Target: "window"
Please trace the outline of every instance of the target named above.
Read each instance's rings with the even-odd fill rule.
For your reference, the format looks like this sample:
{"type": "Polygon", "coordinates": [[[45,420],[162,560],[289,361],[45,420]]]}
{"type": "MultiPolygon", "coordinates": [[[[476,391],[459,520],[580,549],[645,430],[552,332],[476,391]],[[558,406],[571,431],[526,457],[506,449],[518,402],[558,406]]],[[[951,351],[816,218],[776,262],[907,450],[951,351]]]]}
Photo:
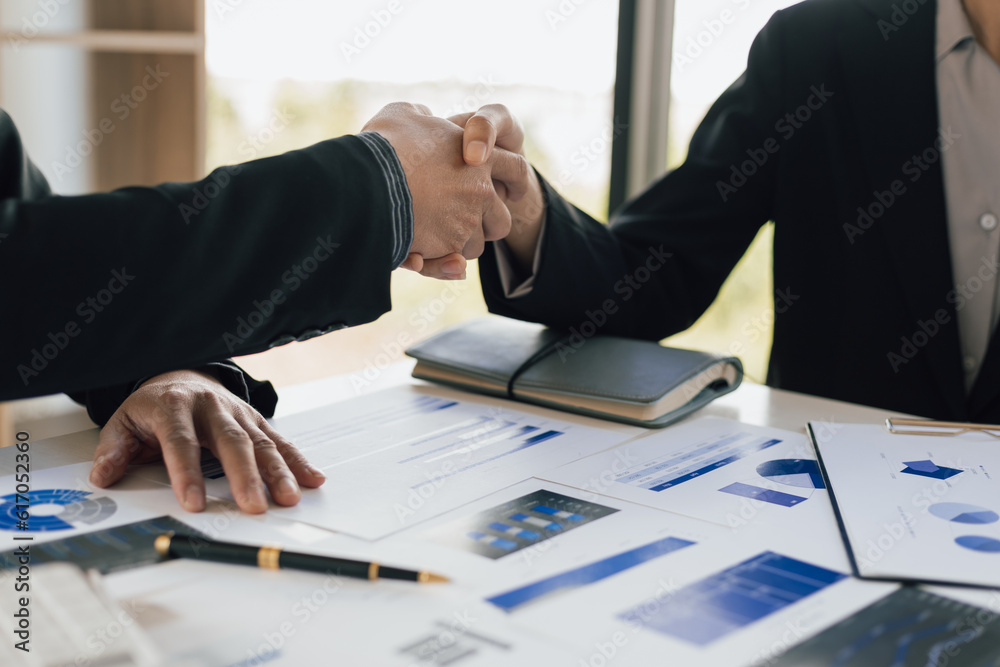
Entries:
{"type": "MultiPolygon", "coordinates": [[[[207,168],[277,153],[357,130],[384,104],[399,100],[424,103],[437,115],[471,111],[486,103],[502,102],[512,109],[526,126],[528,159],[567,197],[599,219],[606,219],[612,136],[616,129],[611,121],[617,38],[617,2],[503,1],[440,0],[430,4],[401,0],[367,0],[349,3],[297,0],[274,3],[261,0],[208,0],[206,9],[208,100],[207,168]],[[277,134],[264,128],[275,115],[288,125],[277,134]]],[[[467,281],[443,283],[400,270],[393,275],[393,310],[374,323],[242,359],[248,370],[283,385],[346,372],[357,373],[359,383],[402,355],[402,349],[442,328],[486,312],[475,263],[471,263],[467,281]]]]}
{"type": "MultiPolygon", "coordinates": [[[[691,136],[712,103],[745,69],[748,52],[753,39],[775,11],[794,4],[799,0],[675,0],[675,15],[667,167],[672,168],[683,162],[691,136]]],[[[668,339],[667,344],[739,356],[743,359],[748,378],[764,383],[772,333],[774,312],[771,269],[773,225],[769,224],[761,230],[744,257],[723,286],[717,299],[693,327],[668,339]]]]}

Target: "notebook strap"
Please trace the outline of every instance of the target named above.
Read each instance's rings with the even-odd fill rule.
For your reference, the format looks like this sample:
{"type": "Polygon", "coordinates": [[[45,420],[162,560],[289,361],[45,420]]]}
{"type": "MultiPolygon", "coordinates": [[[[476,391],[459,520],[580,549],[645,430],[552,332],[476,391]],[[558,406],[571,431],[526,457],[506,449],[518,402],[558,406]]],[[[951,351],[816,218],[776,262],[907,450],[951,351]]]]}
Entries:
{"type": "Polygon", "coordinates": [[[514,386],[518,378],[531,367],[540,360],[550,355],[557,347],[561,343],[568,340],[570,336],[554,336],[553,339],[542,347],[520,365],[511,375],[507,385],[506,392],[508,399],[515,400],[514,386]]]}

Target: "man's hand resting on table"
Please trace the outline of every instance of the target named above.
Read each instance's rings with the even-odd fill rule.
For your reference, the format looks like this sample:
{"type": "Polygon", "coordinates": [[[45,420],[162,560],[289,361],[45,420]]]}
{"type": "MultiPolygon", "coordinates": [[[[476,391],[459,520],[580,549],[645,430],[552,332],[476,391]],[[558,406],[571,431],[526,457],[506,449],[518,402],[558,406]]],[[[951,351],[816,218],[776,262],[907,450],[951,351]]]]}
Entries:
{"type": "Polygon", "coordinates": [[[259,514],[268,508],[267,490],[278,505],[293,506],[301,499],[300,486],[315,488],[325,482],[325,476],[310,464],[296,448],[273,429],[255,409],[234,395],[215,379],[198,371],[177,371],[156,376],[145,383],[125,400],[102,430],[90,477],[92,484],[105,488],[122,478],[129,464],[164,460],[175,496],[185,510],[196,512],[205,508],[205,491],[201,468],[201,448],[207,448],[219,459],[230,482],[232,493],[242,511],[259,514]]]}

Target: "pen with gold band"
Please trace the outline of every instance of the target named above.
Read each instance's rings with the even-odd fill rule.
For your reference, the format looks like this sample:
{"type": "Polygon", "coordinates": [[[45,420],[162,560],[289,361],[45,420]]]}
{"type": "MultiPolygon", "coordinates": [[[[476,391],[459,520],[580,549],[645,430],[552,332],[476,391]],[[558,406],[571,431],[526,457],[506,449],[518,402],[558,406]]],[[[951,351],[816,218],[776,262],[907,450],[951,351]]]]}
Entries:
{"type": "Polygon", "coordinates": [[[278,545],[252,546],[223,542],[202,538],[165,533],[158,536],[155,541],[155,548],[160,555],[195,559],[225,563],[255,566],[265,569],[297,569],[341,576],[373,580],[382,579],[391,579],[424,583],[449,582],[446,577],[428,572],[408,570],[394,567],[383,566],[376,562],[366,562],[326,556],[285,551],[278,545]]]}

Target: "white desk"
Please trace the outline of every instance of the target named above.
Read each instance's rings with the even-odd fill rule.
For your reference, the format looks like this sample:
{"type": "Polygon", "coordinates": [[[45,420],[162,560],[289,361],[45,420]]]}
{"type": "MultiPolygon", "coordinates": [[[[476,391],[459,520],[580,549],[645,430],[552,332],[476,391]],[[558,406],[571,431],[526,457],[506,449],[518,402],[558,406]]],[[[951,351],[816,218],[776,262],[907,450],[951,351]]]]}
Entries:
{"type": "MultiPolygon", "coordinates": [[[[418,648],[404,661],[399,656],[401,643],[419,635],[426,642],[466,641],[469,660],[457,656],[453,665],[511,664],[623,665],[640,664],[621,655],[619,660],[600,659],[599,652],[582,658],[579,653],[541,636],[517,635],[517,650],[494,659],[474,656],[477,641],[484,650],[505,639],[503,613],[485,618],[482,607],[471,607],[460,586],[422,587],[418,595],[404,583],[333,582],[319,575],[291,572],[272,572],[190,561],[175,561],[151,567],[132,570],[105,578],[111,595],[131,606],[156,643],[171,653],[179,646],[189,647],[188,664],[231,664],[236,653],[250,666],[264,663],[306,665],[443,664],[417,661],[418,648]],[[381,633],[381,640],[364,649],[351,639],[381,633]],[[389,655],[382,644],[393,645],[389,655]],[[386,654],[395,658],[383,664],[386,654]]],[[[877,423],[886,417],[885,411],[787,392],[747,383],[694,415],[723,417],[754,425],[775,427],[802,433],[806,421],[877,423]]],[[[360,558],[377,557],[386,562],[405,560],[407,549],[370,543],[267,515],[252,517],[217,508],[202,515],[187,515],[177,508],[176,515],[198,527],[196,520],[226,523],[226,539],[256,543],[278,541],[360,558]]],[[[420,384],[409,377],[410,362],[390,367],[359,390],[357,378],[337,377],[281,390],[278,416],[285,416],[365,393],[407,383],[420,384]]],[[[71,435],[36,444],[31,449],[32,470],[91,460],[97,430],[71,435]]],[[[1000,594],[955,592],[953,596],[984,606],[1000,606],[1000,594]]],[[[14,448],[0,449],[0,475],[13,473],[14,448]]]]}
{"type": "MultiPolygon", "coordinates": [[[[803,433],[806,421],[878,423],[888,415],[885,411],[868,407],[779,390],[745,381],[738,390],[717,400],[697,413],[694,417],[719,416],[759,426],[770,426],[803,433]]],[[[275,417],[283,417],[319,407],[323,405],[406,383],[425,384],[409,376],[415,362],[405,361],[388,367],[370,381],[360,376],[343,375],[281,389],[275,417]]],[[[92,446],[86,439],[72,438],[50,439],[32,451],[32,466],[39,469],[86,461],[92,458],[92,446]]],[[[0,448],[0,475],[13,474],[14,447],[0,448]]]]}

